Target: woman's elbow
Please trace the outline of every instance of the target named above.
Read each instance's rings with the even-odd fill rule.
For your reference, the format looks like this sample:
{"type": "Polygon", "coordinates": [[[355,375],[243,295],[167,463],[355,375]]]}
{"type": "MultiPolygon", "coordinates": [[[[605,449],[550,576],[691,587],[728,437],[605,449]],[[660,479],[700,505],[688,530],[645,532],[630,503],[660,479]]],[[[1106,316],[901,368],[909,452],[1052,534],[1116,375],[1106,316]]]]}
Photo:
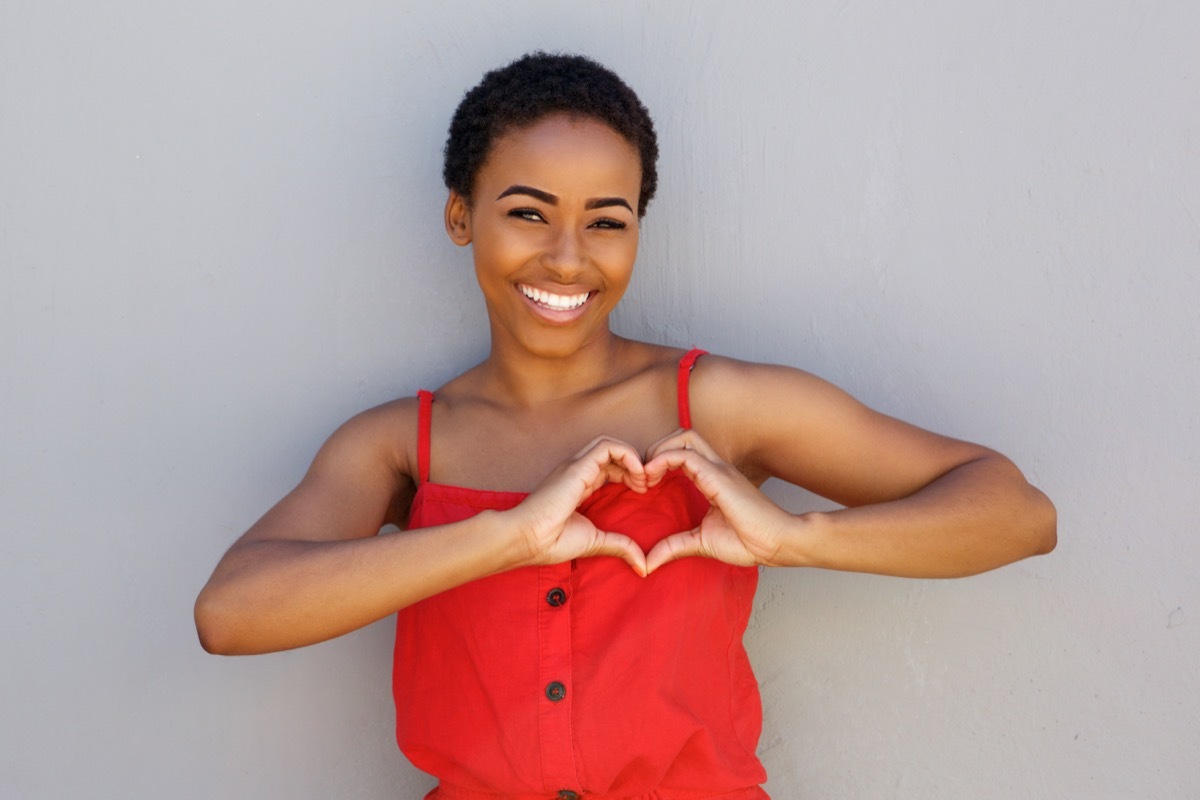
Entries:
{"type": "Polygon", "coordinates": [[[1034,487],[1030,486],[1030,490],[1033,495],[1029,517],[1031,521],[1029,539],[1031,547],[1031,555],[1044,555],[1053,551],[1057,544],[1057,511],[1052,501],[1043,493],[1034,487]]]}
{"type": "Polygon", "coordinates": [[[200,645],[208,653],[219,655],[234,655],[239,653],[234,632],[235,627],[223,609],[223,604],[210,588],[206,586],[199,595],[194,606],[194,619],[200,645]]]}

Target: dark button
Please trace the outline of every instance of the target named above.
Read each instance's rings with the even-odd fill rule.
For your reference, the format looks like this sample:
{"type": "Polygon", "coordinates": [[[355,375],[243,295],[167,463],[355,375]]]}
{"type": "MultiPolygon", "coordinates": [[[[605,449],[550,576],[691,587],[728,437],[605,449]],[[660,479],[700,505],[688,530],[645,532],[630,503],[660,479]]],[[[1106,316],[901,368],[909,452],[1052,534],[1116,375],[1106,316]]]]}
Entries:
{"type": "Polygon", "coordinates": [[[567,596],[563,589],[557,587],[552,589],[547,593],[546,598],[547,603],[553,607],[557,607],[561,606],[566,602],[567,596]]]}
{"type": "Polygon", "coordinates": [[[554,702],[558,702],[565,698],[566,692],[566,688],[562,683],[555,681],[547,685],[545,692],[547,698],[554,702]]]}
{"type": "Polygon", "coordinates": [[[558,792],[558,798],[561,800],[578,800],[579,795],[575,792],[571,790],[564,789],[558,792]]]}

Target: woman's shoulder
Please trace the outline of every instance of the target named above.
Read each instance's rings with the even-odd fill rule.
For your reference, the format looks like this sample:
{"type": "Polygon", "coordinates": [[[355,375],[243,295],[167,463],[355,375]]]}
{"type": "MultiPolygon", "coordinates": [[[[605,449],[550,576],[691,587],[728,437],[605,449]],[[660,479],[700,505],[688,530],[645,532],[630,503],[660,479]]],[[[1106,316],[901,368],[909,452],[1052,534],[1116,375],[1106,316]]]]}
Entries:
{"type": "Polygon", "coordinates": [[[704,356],[695,362],[691,383],[699,394],[712,394],[714,404],[723,399],[733,402],[756,397],[767,399],[775,393],[781,391],[785,393],[811,390],[827,384],[815,375],[794,366],[746,360],[712,352],[705,352],[704,356]]]}
{"type": "Polygon", "coordinates": [[[404,430],[410,428],[415,430],[420,402],[418,392],[411,395],[394,399],[369,408],[354,415],[342,426],[353,430],[362,429],[376,434],[382,429],[391,429],[404,430]]]}
{"type": "Polygon", "coordinates": [[[676,391],[676,377],[688,392],[690,405],[699,407],[700,416],[707,416],[714,425],[732,425],[745,417],[747,412],[767,406],[790,405],[800,401],[810,393],[835,388],[815,375],[793,366],[745,360],[698,347],[682,348],[639,342],[633,342],[639,350],[634,371],[670,377],[671,390],[676,391]]]}
{"type": "Polygon", "coordinates": [[[804,419],[812,419],[812,413],[824,407],[831,396],[845,397],[839,389],[807,371],[787,365],[752,361],[711,353],[697,360],[689,380],[690,405],[694,427],[731,460],[741,461],[784,428],[783,420],[792,426],[804,419]]]}
{"type": "Polygon", "coordinates": [[[411,476],[415,474],[417,433],[419,424],[419,398],[415,395],[394,399],[357,413],[337,428],[323,446],[321,456],[343,462],[352,462],[385,467],[398,475],[411,476]]]}

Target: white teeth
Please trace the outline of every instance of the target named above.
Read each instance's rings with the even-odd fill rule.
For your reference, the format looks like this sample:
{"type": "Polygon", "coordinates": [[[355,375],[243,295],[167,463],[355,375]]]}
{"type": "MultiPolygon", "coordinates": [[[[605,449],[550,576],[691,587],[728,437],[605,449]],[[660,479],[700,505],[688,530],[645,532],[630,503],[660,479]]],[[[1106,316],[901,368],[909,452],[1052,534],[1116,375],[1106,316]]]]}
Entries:
{"type": "Polygon", "coordinates": [[[518,285],[521,292],[526,296],[538,303],[556,310],[571,310],[577,308],[587,301],[590,294],[586,292],[574,295],[561,295],[548,292],[533,287],[518,285]]]}

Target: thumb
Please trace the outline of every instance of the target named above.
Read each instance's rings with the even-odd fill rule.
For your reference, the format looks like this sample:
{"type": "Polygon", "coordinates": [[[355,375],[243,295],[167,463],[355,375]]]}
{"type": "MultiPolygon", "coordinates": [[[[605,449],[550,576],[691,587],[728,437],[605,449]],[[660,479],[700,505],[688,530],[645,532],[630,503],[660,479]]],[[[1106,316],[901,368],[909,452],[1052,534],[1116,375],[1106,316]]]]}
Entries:
{"type": "Polygon", "coordinates": [[[596,544],[589,555],[603,555],[615,557],[625,560],[639,577],[645,577],[648,573],[646,556],[640,546],[629,537],[623,534],[601,531],[597,530],[596,544]]]}
{"type": "Polygon", "coordinates": [[[645,555],[645,562],[646,574],[652,573],[665,564],[681,558],[704,555],[701,539],[696,529],[673,534],[662,539],[652,547],[649,553],[645,555]]]}

